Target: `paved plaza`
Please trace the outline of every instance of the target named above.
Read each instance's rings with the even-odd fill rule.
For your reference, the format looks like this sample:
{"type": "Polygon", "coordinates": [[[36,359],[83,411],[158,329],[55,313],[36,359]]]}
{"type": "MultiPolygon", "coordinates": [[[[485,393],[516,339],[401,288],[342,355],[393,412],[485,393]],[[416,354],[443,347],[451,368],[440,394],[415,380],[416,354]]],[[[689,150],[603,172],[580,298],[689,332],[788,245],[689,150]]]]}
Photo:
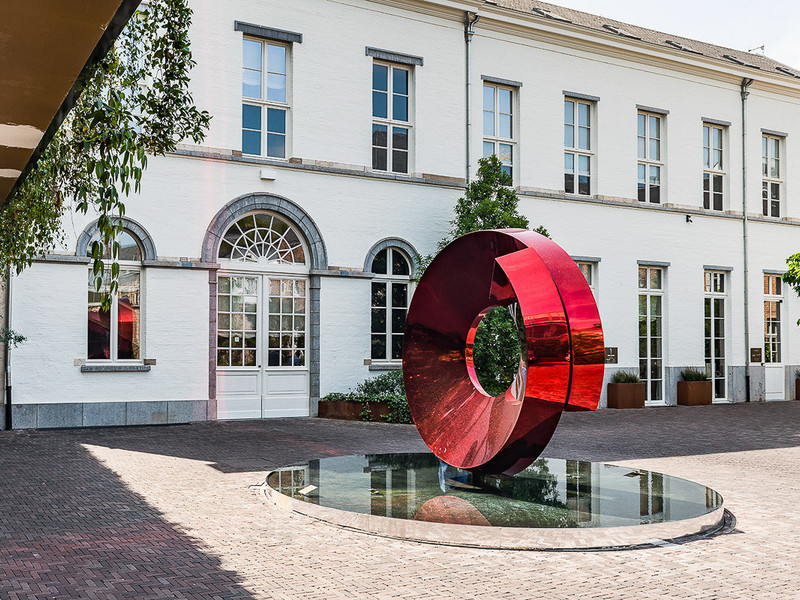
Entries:
{"type": "Polygon", "coordinates": [[[734,532],[679,545],[611,552],[522,552],[443,547],[374,537],[332,527],[265,505],[249,486],[261,484],[269,469],[312,458],[348,454],[424,450],[414,426],[343,422],[315,419],[204,423],[180,426],[112,429],[0,432],[0,600],[156,598],[217,599],[493,599],[573,598],[800,599],[800,401],[765,404],[662,408],[566,414],[546,456],[615,462],[679,476],[707,484],[722,493],[737,522],[734,532]]]}

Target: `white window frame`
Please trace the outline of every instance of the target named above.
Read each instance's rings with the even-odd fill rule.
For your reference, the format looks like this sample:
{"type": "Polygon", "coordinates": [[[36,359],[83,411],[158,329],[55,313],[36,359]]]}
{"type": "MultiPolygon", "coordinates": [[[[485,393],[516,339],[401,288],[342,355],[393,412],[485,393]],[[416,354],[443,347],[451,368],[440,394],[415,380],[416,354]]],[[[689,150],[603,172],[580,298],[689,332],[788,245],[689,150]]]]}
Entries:
{"type": "Polygon", "coordinates": [[[497,156],[503,166],[509,168],[512,181],[515,181],[517,158],[517,142],[516,138],[517,116],[517,88],[487,82],[483,82],[483,91],[484,95],[487,88],[493,90],[494,106],[493,110],[488,110],[484,102],[482,109],[482,114],[484,118],[482,122],[483,132],[483,158],[493,155],[497,156]],[[499,135],[500,129],[500,115],[508,115],[511,120],[511,137],[504,137],[499,135]],[[499,101],[500,90],[510,92],[510,113],[501,113],[499,101]],[[485,128],[485,117],[486,113],[492,113],[494,135],[487,134],[485,128]],[[510,159],[504,161],[500,150],[500,146],[508,146],[510,150],[510,159]],[[487,153],[487,144],[492,144],[492,153],[487,153]]]}
{"type": "Polygon", "coordinates": [[[727,272],[706,269],[704,273],[704,344],[709,344],[707,352],[704,347],[704,356],[706,363],[706,372],[712,382],[712,393],[715,401],[724,401],[727,397],[727,391],[728,379],[727,375],[728,361],[728,293],[729,278],[727,272]],[[723,326],[721,339],[723,344],[723,356],[718,356],[714,348],[715,342],[720,338],[716,335],[714,319],[720,319],[714,306],[716,300],[721,300],[723,307],[723,326]],[[721,377],[715,376],[715,360],[723,360],[723,369],[721,377]],[[716,395],[716,379],[723,379],[723,396],[716,395]],[[705,301],[710,301],[711,310],[709,315],[705,314],[705,301]],[[709,335],[705,335],[706,321],[710,321],[708,331],[709,335]]]}
{"type": "Polygon", "coordinates": [[[372,114],[370,130],[371,149],[384,148],[374,145],[374,129],[375,125],[386,127],[387,132],[386,159],[386,170],[376,168],[374,157],[370,161],[371,168],[374,172],[407,175],[413,173],[414,123],[414,70],[412,66],[375,59],[372,63],[372,68],[370,72],[372,93],[378,92],[387,94],[387,114],[385,118],[375,116],[371,97],[370,105],[372,114]],[[407,72],[407,94],[397,94],[407,96],[407,112],[408,120],[404,121],[394,118],[393,98],[395,94],[394,89],[394,70],[401,70],[407,72]],[[401,152],[405,151],[407,156],[406,171],[394,171],[394,165],[393,154],[395,150],[393,143],[393,131],[395,127],[407,129],[407,149],[396,149],[401,152]],[[374,69],[376,65],[388,68],[387,83],[387,90],[375,90],[374,85],[374,69]]]}
{"type": "Polygon", "coordinates": [[[784,183],[782,176],[782,167],[785,162],[783,138],[778,136],[762,133],[762,215],[770,217],[781,218],[783,200],[785,196],[784,183]],[[777,216],[774,212],[771,193],[773,189],[778,189],[777,209],[777,216]],[[773,162],[776,168],[776,174],[772,173],[773,162]],[[771,152],[772,148],[777,150],[776,155],[771,152]]]}
{"type": "Polygon", "coordinates": [[[764,273],[764,284],[767,289],[764,294],[764,354],[763,358],[765,364],[783,364],[783,337],[782,333],[783,321],[783,312],[781,308],[783,304],[783,295],[784,287],[781,275],[770,273],[764,273]],[[777,310],[777,319],[768,320],[766,316],[768,303],[775,303],[777,310]],[[774,333],[769,333],[769,328],[768,326],[770,322],[777,322],[777,328],[774,333]],[[777,360],[774,360],[775,356],[774,352],[766,352],[770,344],[777,353],[777,360]],[[777,289],[773,288],[772,283],[777,282],[777,289]]]}
{"type": "Polygon", "coordinates": [[[402,358],[392,358],[392,338],[394,334],[392,330],[392,310],[398,308],[393,306],[393,295],[392,284],[406,284],[406,304],[404,308],[407,317],[412,295],[413,271],[413,263],[408,255],[402,250],[395,246],[391,246],[387,249],[387,274],[375,274],[370,283],[370,356],[371,364],[387,364],[398,365],[402,364],[402,358]],[[372,337],[380,334],[372,331],[372,313],[374,309],[386,310],[386,331],[384,335],[386,346],[385,358],[372,358],[372,337]],[[392,252],[399,252],[409,266],[409,276],[391,274],[393,261],[391,256],[392,252]],[[372,283],[386,283],[386,303],[385,307],[374,306],[372,302],[372,283]]]}
{"type": "MultiPolygon", "coordinates": [[[[242,153],[248,156],[261,156],[276,160],[288,160],[291,155],[291,93],[292,85],[291,52],[292,48],[291,44],[249,36],[243,36],[242,49],[245,41],[259,43],[261,47],[261,98],[253,98],[245,95],[242,88],[242,107],[246,105],[259,107],[261,114],[261,128],[259,132],[261,138],[260,153],[256,155],[244,152],[244,145],[242,141],[242,153]],[[284,102],[267,99],[268,73],[268,50],[270,46],[285,48],[285,63],[284,67],[286,82],[285,90],[286,98],[284,102]],[[284,137],[284,157],[268,156],[268,109],[282,110],[285,114],[284,137]]],[[[242,131],[256,131],[253,129],[245,129],[242,113],[242,131]]],[[[242,60],[242,73],[247,70],[242,60]]]]}
{"type": "Polygon", "coordinates": [[[726,164],[726,149],[727,127],[711,123],[703,122],[703,209],[721,212],[725,210],[726,200],[727,177],[726,164]],[[721,189],[719,193],[721,196],[719,208],[715,205],[715,181],[720,181],[721,189]],[[714,160],[714,150],[719,150],[720,156],[719,167],[714,160]],[[719,132],[719,149],[714,144],[714,132],[719,132]],[[707,191],[705,185],[707,180],[709,185],[707,191]],[[706,144],[706,130],[708,130],[707,136],[708,144],[706,144]]]}
{"type": "MultiPolygon", "coordinates": [[[[647,355],[643,358],[639,348],[639,367],[640,379],[646,382],[646,402],[653,404],[666,403],[664,385],[666,345],[666,329],[665,325],[666,317],[665,293],[666,279],[666,269],[660,266],[648,265],[639,265],[638,272],[639,276],[638,293],[637,298],[646,297],[646,329],[645,334],[647,355]],[[661,326],[660,335],[661,345],[660,356],[654,359],[660,361],[660,378],[651,379],[651,362],[654,358],[652,351],[652,339],[651,320],[652,316],[650,299],[655,296],[661,297],[661,314],[659,315],[661,326]],[[660,398],[653,398],[652,381],[661,381],[660,398]],[[660,272],[660,287],[652,287],[652,274],[655,270],[660,272]],[[645,274],[645,285],[641,286],[641,276],[643,270],[645,274]],[[642,369],[642,360],[646,360],[646,367],[642,369]]],[[[642,337],[640,333],[637,337],[641,345],[642,337]]],[[[639,314],[638,317],[640,321],[643,315],[639,314]]]]}
{"type": "Polygon", "coordinates": [[[564,104],[564,185],[566,194],[585,196],[592,196],[594,189],[595,155],[594,150],[595,142],[593,138],[594,132],[594,124],[596,112],[596,102],[565,96],[564,104]],[[579,178],[582,174],[579,166],[582,157],[587,158],[589,166],[588,175],[589,181],[589,190],[585,193],[580,192],[579,178]],[[588,110],[588,126],[584,127],[579,122],[580,105],[586,106],[588,110]],[[581,129],[588,129],[588,148],[581,148],[579,142],[579,133],[581,129]],[[572,112],[572,123],[566,123],[567,103],[573,103],[572,112]],[[570,173],[573,177],[573,191],[567,190],[566,177],[570,173]],[[572,156],[573,166],[571,173],[567,169],[567,156],[572,156]],[[568,145],[567,127],[572,127],[572,143],[568,145]]]}
{"type": "MultiPolygon", "coordinates": [[[[137,365],[144,364],[145,348],[145,312],[144,308],[145,286],[141,263],[134,261],[117,261],[120,267],[120,276],[125,272],[137,272],[139,279],[139,359],[118,359],[119,347],[118,331],[119,327],[119,290],[111,296],[112,304],[109,313],[110,322],[109,341],[110,359],[88,359],[88,320],[87,324],[87,338],[85,346],[87,364],[104,364],[137,365]]],[[[88,271],[91,276],[93,272],[91,266],[88,271]]],[[[140,242],[137,242],[143,255],[140,242]]],[[[87,296],[89,291],[87,278],[87,296]]],[[[87,297],[87,310],[89,305],[87,297]]]]}
{"type": "Polygon", "coordinates": [[[665,136],[666,132],[665,123],[665,115],[646,111],[637,110],[637,199],[641,202],[647,204],[652,203],[663,204],[665,199],[665,174],[666,170],[665,159],[665,136]],[[650,120],[653,118],[657,119],[659,124],[659,131],[658,144],[658,158],[653,158],[650,149],[650,144],[653,139],[650,134],[650,120]],[[658,186],[659,190],[657,202],[653,200],[650,182],[650,174],[653,168],[658,168],[659,180],[658,186]],[[644,198],[640,197],[639,189],[642,183],[640,172],[643,166],[645,170],[644,185],[644,198]],[[641,136],[639,132],[639,117],[645,117],[645,135],[641,136]],[[640,140],[644,141],[644,154],[640,150],[640,140]]]}
{"type": "MultiPolygon", "coordinates": [[[[219,274],[219,278],[251,278],[256,280],[257,289],[256,300],[256,329],[234,329],[231,322],[226,330],[219,327],[220,315],[233,314],[233,311],[224,311],[217,309],[217,319],[216,338],[214,343],[216,368],[217,372],[228,372],[233,373],[245,371],[269,372],[284,371],[301,371],[309,369],[310,351],[310,283],[307,275],[289,272],[240,269],[243,263],[235,263],[227,260],[219,274]],[[305,287],[304,304],[304,313],[278,313],[270,312],[269,301],[276,297],[271,295],[269,287],[271,281],[302,281],[305,287]],[[275,334],[281,337],[285,335],[295,335],[299,333],[304,335],[305,346],[302,350],[304,357],[304,365],[269,365],[269,352],[276,349],[269,347],[269,336],[275,334]],[[219,335],[227,332],[232,335],[240,331],[245,335],[252,331],[256,338],[256,347],[242,350],[255,350],[255,365],[247,365],[243,355],[243,365],[232,365],[232,347],[219,347],[219,335]],[[304,317],[305,330],[284,330],[282,322],[280,330],[270,330],[269,323],[270,316],[279,316],[304,317]],[[231,349],[231,354],[228,358],[228,365],[220,365],[219,352],[231,349]]],[[[219,303],[220,296],[234,297],[232,293],[220,293],[218,286],[215,302],[219,303]]],[[[285,350],[281,342],[277,352],[285,350]]]]}
{"type": "Polygon", "coordinates": [[[576,264],[583,274],[587,281],[587,283],[593,294],[597,299],[597,281],[598,263],[593,261],[576,260],[576,264]]]}

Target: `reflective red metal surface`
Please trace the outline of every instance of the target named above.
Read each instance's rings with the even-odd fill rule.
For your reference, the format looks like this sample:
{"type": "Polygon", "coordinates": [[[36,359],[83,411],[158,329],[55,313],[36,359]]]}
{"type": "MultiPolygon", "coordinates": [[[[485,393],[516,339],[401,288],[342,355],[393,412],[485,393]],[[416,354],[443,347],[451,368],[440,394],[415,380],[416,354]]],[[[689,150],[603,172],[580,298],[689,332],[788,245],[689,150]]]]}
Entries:
{"type": "Polygon", "coordinates": [[[447,246],[428,267],[416,290],[408,314],[404,340],[403,365],[406,392],[412,416],[425,443],[441,460],[456,467],[508,474],[519,472],[534,461],[552,437],[563,410],[596,410],[603,380],[604,348],[602,328],[594,297],[581,271],[563,249],[549,239],[530,231],[509,229],[475,232],[462,237],[447,246]],[[492,307],[519,304],[524,323],[527,345],[516,377],[509,389],[499,396],[489,396],[479,384],[472,362],[472,343],[480,320],[492,307]]]}

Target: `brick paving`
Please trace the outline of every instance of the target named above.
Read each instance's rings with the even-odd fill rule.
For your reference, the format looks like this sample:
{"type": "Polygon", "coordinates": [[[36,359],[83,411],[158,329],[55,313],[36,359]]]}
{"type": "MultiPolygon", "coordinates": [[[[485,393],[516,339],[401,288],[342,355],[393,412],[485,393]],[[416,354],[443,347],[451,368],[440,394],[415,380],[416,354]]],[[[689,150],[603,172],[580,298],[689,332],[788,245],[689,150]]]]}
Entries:
{"type": "Polygon", "coordinates": [[[800,599],[800,402],[777,403],[566,414],[546,456],[606,461],[655,470],[708,484],[721,492],[738,522],[734,533],[680,545],[615,552],[516,552],[443,547],[373,537],[328,526],[264,505],[248,486],[261,483],[267,469],[312,458],[344,454],[424,450],[413,426],[303,419],[115,429],[0,432],[0,600],[89,599],[322,599],[582,599],[800,599]]]}

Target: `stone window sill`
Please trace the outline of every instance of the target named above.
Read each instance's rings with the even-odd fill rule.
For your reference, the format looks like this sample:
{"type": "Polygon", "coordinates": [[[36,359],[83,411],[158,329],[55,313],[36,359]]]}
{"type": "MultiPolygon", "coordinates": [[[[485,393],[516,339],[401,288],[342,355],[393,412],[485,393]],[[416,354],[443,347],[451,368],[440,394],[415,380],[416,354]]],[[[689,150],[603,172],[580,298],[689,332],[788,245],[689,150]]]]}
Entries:
{"type": "Polygon", "coordinates": [[[126,373],[147,372],[151,371],[151,365],[127,365],[103,364],[101,365],[81,365],[80,369],[82,373],[126,373]]]}

